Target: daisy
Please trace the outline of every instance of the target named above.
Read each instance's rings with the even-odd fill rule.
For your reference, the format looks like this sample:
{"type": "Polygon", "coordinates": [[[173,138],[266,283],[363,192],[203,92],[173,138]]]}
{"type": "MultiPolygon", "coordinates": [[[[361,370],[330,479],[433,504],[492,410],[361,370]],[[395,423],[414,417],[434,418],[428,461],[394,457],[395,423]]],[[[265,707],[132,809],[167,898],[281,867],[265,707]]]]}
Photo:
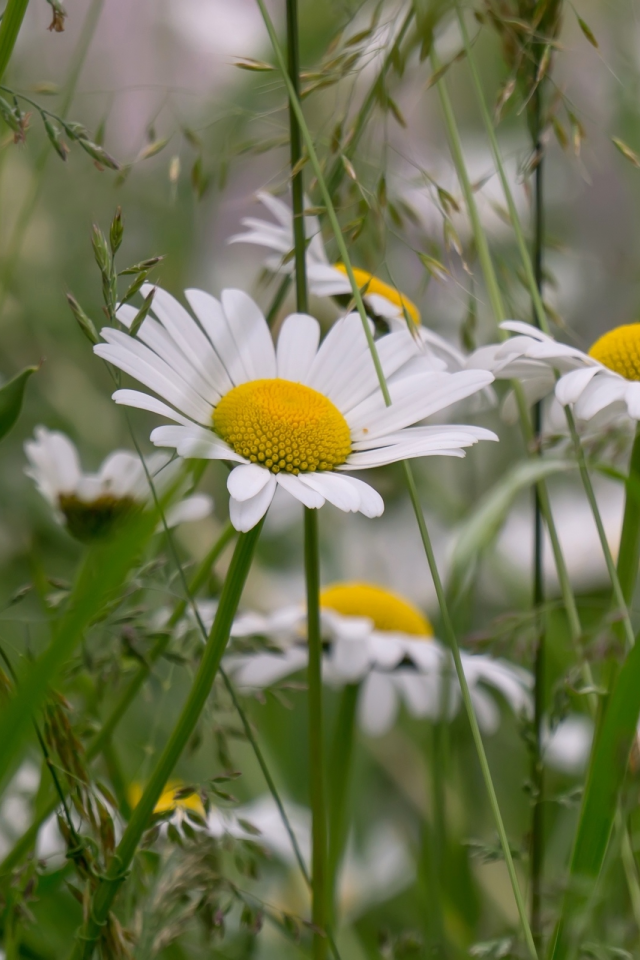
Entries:
{"type": "MultiPolygon", "coordinates": [[[[230,237],[228,243],[248,243],[265,247],[276,254],[266,258],[265,267],[275,273],[292,273],[294,269],[292,254],[294,244],[292,211],[285,202],[264,191],[259,191],[257,197],[274,217],[277,223],[253,217],[244,218],[241,222],[247,231],[230,237]]],[[[351,296],[352,288],[344,263],[331,264],[325,250],[318,217],[308,215],[304,217],[305,235],[307,240],[306,267],[307,278],[310,292],[317,297],[351,296]]],[[[398,290],[367,271],[355,268],[353,272],[365,304],[372,314],[387,321],[409,321],[416,326],[420,324],[420,314],[415,304],[398,290]]]]}
{"type": "MultiPolygon", "coordinates": [[[[325,651],[323,665],[324,680],[330,685],[360,684],[361,688],[358,708],[360,725],[367,735],[378,736],[392,728],[402,702],[413,716],[435,720],[454,717],[461,708],[461,694],[450,653],[433,635],[433,628],[423,613],[405,598],[384,588],[368,583],[340,583],[325,589],[321,595],[321,616],[325,651]]],[[[261,636],[280,645],[282,651],[227,655],[226,665],[239,687],[258,689],[267,687],[306,667],[305,612],[300,606],[286,608],[264,617],[251,613],[238,618],[232,630],[232,637],[261,636]]],[[[463,653],[462,660],[478,721],[486,733],[494,733],[499,724],[500,710],[488,689],[501,695],[517,714],[530,714],[532,678],[527,671],[488,656],[463,653]]]]}
{"type": "MultiPolygon", "coordinates": [[[[389,408],[384,403],[360,318],[352,313],[336,323],[321,344],[319,322],[306,314],[292,314],[282,324],[276,350],[263,314],[251,298],[240,290],[224,290],[220,301],[198,289],[185,291],[196,320],[167,292],[156,287],[152,315],[146,318],[136,336],[109,327],[101,331],[105,341],[94,348],[96,354],[139,380],[163,400],[129,388],[114,392],[114,401],[154,412],[178,424],[157,427],[150,436],[155,445],[175,448],[180,457],[225,460],[235,464],[228,478],[231,520],[238,531],[248,531],[266,514],[278,485],[308,508],[318,509],[327,501],[341,509],[378,517],[385,507],[379,494],[365,482],[344,474],[415,457],[437,455],[464,456],[462,449],[482,439],[497,439],[494,433],[475,426],[411,426],[485,387],[494,378],[488,371],[466,370],[451,374],[420,365],[420,348],[406,330],[384,335],[376,344],[393,403],[389,408]]],[[[118,320],[129,327],[137,311],[128,304],[118,310],[118,320]]],[[[152,288],[142,287],[143,297],[152,288]]]]}
{"type": "MultiPolygon", "coordinates": [[[[53,508],[57,520],[78,540],[85,541],[108,534],[118,522],[153,499],[144,465],[138,455],[122,450],[115,451],[106,458],[96,474],[83,473],[77,448],[65,434],[38,426],[35,431],[35,439],[25,442],[25,451],[29,464],[24,472],[34,480],[38,490],[53,508]]],[[[169,527],[187,521],[200,520],[209,515],[213,506],[211,498],[204,494],[197,494],[183,499],[167,511],[166,519],[169,527]]],[[[155,454],[147,459],[146,465],[158,494],[167,490],[175,480],[180,467],[179,461],[169,462],[171,458],[164,454],[155,454]]]]}
{"type": "MultiPolygon", "coordinates": [[[[572,405],[577,419],[582,422],[597,419],[600,425],[613,422],[621,415],[634,421],[640,421],[640,323],[619,326],[601,336],[586,353],[578,349],[558,342],[531,325],[516,321],[508,321],[501,326],[517,335],[504,342],[479,349],[467,360],[467,367],[489,369],[499,379],[517,379],[521,382],[527,401],[533,403],[554,392],[560,406],[572,405]]],[[[507,399],[506,416],[511,416],[515,407],[513,399],[507,399]]]]}

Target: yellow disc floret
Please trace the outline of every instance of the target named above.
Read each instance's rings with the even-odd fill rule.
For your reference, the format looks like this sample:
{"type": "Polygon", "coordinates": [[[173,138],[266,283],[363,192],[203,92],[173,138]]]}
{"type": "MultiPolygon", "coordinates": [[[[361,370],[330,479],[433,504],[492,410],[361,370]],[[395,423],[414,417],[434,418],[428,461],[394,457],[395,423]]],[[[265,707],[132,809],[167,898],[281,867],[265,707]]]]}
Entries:
{"type": "Polygon", "coordinates": [[[620,326],[606,333],[595,342],[589,351],[589,356],[598,361],[611,370],[630,381],[640,381],[640,323],[635,323],[620,326]]]}
{"type": "MultiPolygon", "coordinates": [[[[364,296],[375,294],[385,298],[400,309],[414,324],[419,325],[421,320],[419,311],[412,301],[388,284],[366,271],[359,269],[353,269],[354,277],[359,288],[364,296]]],[[[341,263],[337,263],[333,267],[347,276],[346,267],[341,263]]]]}
{"type": "Polygon", "coordinates": [[[433,629],[430,623],[420,610],[404,598],[394,592],[371,584],[359,582],[337,583],[325,589],[320,596],[321,608],[332,610],[344,616],[366,617],[373,621],[376,630],[387,632],[395,632],[424,637],[433,637],[433,629]]]}
{"type": "Polygon", "coordinates": [[[345,461],[351,449],[350,431],[344,416],[326,396],[305,385],[280,379],[263,379],[245,383],[234,388],[222,398],[213,413],[213,430],[239,454],[251,462],[263,465],[274,473],[284,471],[295,474],[333,469],[345,461]]]}

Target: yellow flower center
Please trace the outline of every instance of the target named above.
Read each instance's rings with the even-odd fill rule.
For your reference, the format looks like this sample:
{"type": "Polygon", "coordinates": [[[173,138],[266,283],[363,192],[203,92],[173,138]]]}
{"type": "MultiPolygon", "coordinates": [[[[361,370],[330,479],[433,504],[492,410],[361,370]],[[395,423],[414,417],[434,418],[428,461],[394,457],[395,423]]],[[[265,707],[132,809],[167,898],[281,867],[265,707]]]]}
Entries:
{"type": "Polygon", "coordinates": [[[351,449],[350,431],[345,418],[327,397],[306,385],[280,379],[261,379],[242,384],[229,391],[220,401],[213,413],[213,429],[239,454],[251,462],[263,465],[276,474],[282,470],[294,474],[332,469],[345,461],[351,449]]]}
{"type": "Polygon", "coordinates": [[[322,591],[320,598],[321,608],[332,610],[344,616],[366,617],[372,620],[376,629],[385,632],[397,632],[424,637],[433,637],[433,629],[429,621],[418,608],[402,597],[386,589],[366,583],[353,582],[335,584],[322,591]]]}
{"type": "MultiPolygon", "coordinates": [[[[169,781],[165,787],[154,809],[154,813],[164,813],[179,808],[192,810],[203,816],[205,812],[199,796],[195,792],[186,796],[176,798],[176,793],[183,789],[184,784],[179,781],[169,781]]],[[[141,784],[135,782],[128,788],[128,798],[132,808],[136,807],[142,797],[143,789],[141,784]]]]}
{"type": "MultiPolygon", "coordinates": [[[[400,293],[393,287],[366,271],[354,268],[353,272],[357,284],[364,296],[375,294],[383,297],[399,308],[414,324],[419,325],[421,321],[420,314],[414,303],[405,296],[400,293]]],[[[337,263],[333,267],[347,276],[346,266],[341,263],[337,263]]]]}
{"type": "Polygon", "coordinates": [[[635,381],[640,381],[640,323],[634,323],[620,326],[606,333],[595,342],[589,351],[589,356],[598,361],[611,370],[628,380],[635,381]]]}

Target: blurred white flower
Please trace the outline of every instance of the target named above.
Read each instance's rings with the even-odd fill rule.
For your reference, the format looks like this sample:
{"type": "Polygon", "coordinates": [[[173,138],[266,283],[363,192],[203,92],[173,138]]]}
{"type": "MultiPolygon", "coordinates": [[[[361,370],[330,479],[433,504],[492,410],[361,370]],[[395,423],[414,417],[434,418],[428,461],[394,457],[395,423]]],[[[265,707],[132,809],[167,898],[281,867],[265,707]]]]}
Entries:
{"type": "MultiPolygon", "coordinates": [[[[230,238],[229,243],[248,243],[262,246],[275,253],[265,259],[265,266],[274,273],[292,273],[295,267],[292,255],[294,247],[293,218],[291,208],[281,200],[264,191],[259,191],[257,196],[275,218],[276,223],[253,217],[244,218],[241,223],[247,230],[230,238]]],[[[306,262],[307,278],[310,292],[317,297],[351,296],[352,289],[344,263],[331,264],[326,253],[317,216],[304,216],[305,237],[307,241],[306,262]]],[[[401,321],[405,326],[407,321],[415,325],[420,324],[420,314],[414,303],[392,286],[364,270],[355,268],[354,275],[366,305],[373,314],[389,321],[401,321]]]]}
{"type": "MultiPolygon", "coordinates": [[[[323,638],[327,646],[323,661],[323,679],[331,686],[361,684],[358,711],[361,728],[370,736],[381,736],[393,726],[402,703],[413,716],[436,720],[446,716],[449,720],[461,710],[461,694],[451,657],[447,649],[433,637],[433,630],[427,618],[404,597],[368,583],[346,583],[327,588],[321,595],[321,615],[323,638]]],[[[240,688],[257,689],[267,687],[304,668],[308,659],[305,635],[306,623],[304,608],[291,606],[265,616],[252,613],[241,615],[232,628],[232,637],[262,636],[281,646],[281,651],[226,655],[225,665],[240,688]]],[[[500,709],[488,689],[502,696],[516,714],[530,714],[532,678],[527,671],[488,656],[462,653],[462,661],[478,720],[485,733],[495,732],[500,722],[500,709]]]]}
{"type": "MultiPolygon", "coordinates": [[[[40,426],[35,429],[35,439],[25,442],[25,452],[30,465],[25,471],[35,482],[40,493],[53,507],[56,518],[77,539],[84,541],[109,533],[115,524],[135,509],[151,502],[152,496],[144,466],[138,455],[125,451],[116,451],[107,457],[96,474],[83,473],[77,449],[66,435],[40,426]]],[[[212,498],[204,494],[196,494],[182,499],[169,509],[165,516],[170,527],[183,522],[201,520],[211,513],[213,506],[212,498]]],[[[157,453],[147,459],[146,466],[158,494],[162,495],[176,479],[181,467],[179,461],[169,462],[171,458],[167,455],[157,453]]]]}
{"type": "MultiPolygon", "coordinates": [[[[115,401],[155,412],[179,424],[155,428],[150,437],[155,444],[175,448],[180,456],[231,461],[237,464],[229,475],[230,517],[237,530],[248,531],[267,513],[278,484],[308,508],[318,509],[328,501],[341,510],[377,517],[385,510],[381,496],[366,482],[344,474],[414,457],[433,456],[463,456],[462,449],[482,439],[498,439],[492,432],[475,426],[411,426],[487,386],[494,377],[485,371],[436,372],[420,364],[421,353],[407,330],[391,333],[376,342],[393,405],[386,407],[359,316],[351,313],[334,325],[321,345],[318,321],[305,314],[292,314],[281,327],[276,351],[266,320],[253,300],[240,290],[223,290],[221,302],[198,289],[185,292],[198,321],[164,290],[156,288],[152,315],[145,319],[136,337],[110,327],[102,330],[104,342],[93,348],[96,354],[133,376],[164,399],[129,389],[115,391],[115,401]]],[[[137,312],[127,304],[117,312],[122,323],[130,326],[137,312]]],[[[142,286],[143,296],[152,289],[142,286]]]]}
{"type": "Polygon", "coordinates": [[[4,792],[0,806],[0,856],[4,856],[9,850],[15,841],[29,825],[32,813],[31,808],[31,802],[39,784],[40,772],[37,766],[31,761],[27,760],[19,768],[4,792]]]}
{"type": "Polygon", "coordinates": [[[584,715],[576,714],[569,716],[562,721],[551,731],[546,733],[544,740],[544,748],[543,755],[545,764],[567,775],[580,775],[586,767],[592,744],[594,728],[592,719],[584,715]]]}
{"type": "MultiPolygon", "coordinates": [[[[500,326],[518,335],[500,343],[480,348],[467,360],[467,367],[488,369],[499,379],[516,379],[520,381],[527,401],[531,404],[554,392],[560,406],[572,405],[578,421],[590,421],[599,416],[599,426],[622,419],[640,420],[640,323],[624,325],[609,331],[595,342],[588,353],[556,341],[530,324],[509,320],[500,326]]],[[[515,403],[512,397],[507,400],[505,412],[510,419],[515,413],[515,403]]]]}

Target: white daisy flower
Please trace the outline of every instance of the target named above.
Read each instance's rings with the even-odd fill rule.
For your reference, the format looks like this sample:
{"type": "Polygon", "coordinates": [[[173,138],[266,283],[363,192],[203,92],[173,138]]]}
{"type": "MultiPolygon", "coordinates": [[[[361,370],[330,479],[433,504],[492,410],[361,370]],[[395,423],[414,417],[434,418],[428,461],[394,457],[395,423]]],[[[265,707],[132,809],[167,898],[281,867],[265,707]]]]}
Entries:
{"type": "MultiPolygon", "coordinates": [[[[30,464],[25,471],[35,482],[40,493],[52,506],[57,520],[77,539],[85,541],[108,534],[116,523],[137,508],[151,502],[152,494],[144,467],[138,455],[123,450],[115,451],[106,458],[96,474],[83,473],[77,448],[65,434],[38,426],[35,431],[35,439],[25,442],[25,452],[30,464]]],[[[182,522],[200,520],[209,515],[213,506],[212,498],[204,494],[195,494],[180,501],[167,511],[166,519],[170,527],[182,522]]],[[[164,454],[153,454],[145,463],[158,493],[162,494],[175,480],[180,467],[180,461],[169,463],[170,457],[164,454]]]]}
{"type": "MultiPolygon", "coordinates": [[[[400,595],[369,583],[340,583],[325,589],[321,595],[321,613],[323,636],[326,646],[323,664],[323,678],[329,685],[362,684],[358,708],[361,727],[368,735],[379,736],[392,728],[402,702],[413,716],[436,720],[446,716],[449,720],[459,712],[462,702],[452,658],[446,647],[434,638],[432,626],[422,612],[400,595]]],[[[239,687],[253,690],[267,687],[304,668],[307,663],[305,610],[298,606],[285,608],[267,616],[245,614],[237,619],[232,630],[232,637],[263,636],[280,645],[282,652],[228,655],[224,662],[239,687]]],[[[530,714],[532,677],[526,670],[488,656],[463,653],[462,660],[478,721],[485,732],[494,733],[500,723],[500,709],[488,689],[501,695],[517,714],[530,714]]]]}
{"type": "MultiPolygon", "coordinates": [[[[516,379],[521,381],[527,402],[533,403],[554,392],[560,406],[572,405],[578,421],[591,421],[597,418],[600,425],[613,422],[621,417],[640,422],[640,323],[623,325],[607,332],[594,343],[588,353],[558,342],[532,325],[517,321],[507,321],[500,326],[518,335],[502,343],[481,348],[468,359],[466,367],[489,369],[498,379],[516,379]]],[[[514,398],[507,398],[505,415],[511,419],[515,410],[514,398]]],[[[558,422],[557,410],[553,421],[558,422]]]]}
{"type": "MultiPolygon", "coordinates": [[[[261,246],[273,251],[275,255],[266,257],[265,266],[274,273],[292,273],[294,269],[292,253],[294,248],[293,219],[291,208],[284,202],[263,190],[256,194],[278,223],[252,217],[243,218],[241,222],[247,231],[230,237],[228,243],[247,243],[261,246]]],[[[352,296],[352,289],[344,263],[331,264],[325,250],[318,218],[307,214],[304,218],[305,236],[307,242],[306,269],[309,292],[318,297],[352,296]]],[[[405,325],[407,319],[417,326],[420,322],[420,314],[415,304],[397,289],[364,270],[354,269],[354,275],[366,306],[374,315],[389,321],[401,321],[405,325]]]]}
{"type": "MultiPolygon", "coordinates": [[[[237,531],[248,531],[266,514],[278,485],[307,507],[320,508],[327,501],[344,510],[378,517],[385,507],[380,496],[368,483],[344,474],[410,458],[435,455],[464,456],[462,449],[482,439],[498,439],[490,430],[472,426],[411,426],[485,387],[494,378],[488,371],[466,370],[451,374],[419,366],[420,349],[406,330],[388,334],[376,343],[393,404],[386,408],[359,316],[351,314],[337,322],[321,344],[319,323],[307,314],[293,314],[282,323],[276,350],[265,318],[253,300],[240,290],[224,290],[220,301],[199,289],[185,292],[197,321],[166,291],[156,288],[152,315],[145,319],[136,337],[110,327],[101,331],[105,342],[94,347],[95,353],[139,380],[163,400],[129,389],[115,391],[116,402],[155,412],[178,424],[155,428],[150,437],[157,445],[175,448],[181,457],[225,460],[237,464],[229,475],[230,517],[237,531]]],[[[127,304],[118,311],[119,321],[129,326],[137,312],[127,304]]]]}

